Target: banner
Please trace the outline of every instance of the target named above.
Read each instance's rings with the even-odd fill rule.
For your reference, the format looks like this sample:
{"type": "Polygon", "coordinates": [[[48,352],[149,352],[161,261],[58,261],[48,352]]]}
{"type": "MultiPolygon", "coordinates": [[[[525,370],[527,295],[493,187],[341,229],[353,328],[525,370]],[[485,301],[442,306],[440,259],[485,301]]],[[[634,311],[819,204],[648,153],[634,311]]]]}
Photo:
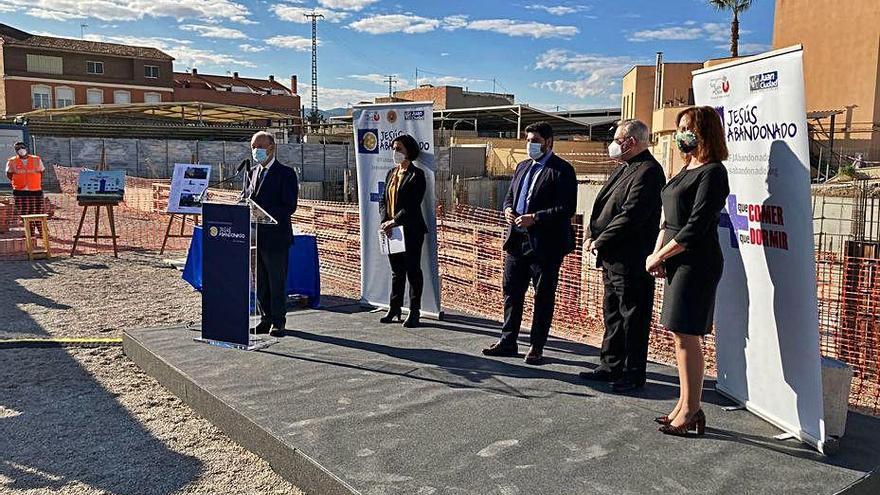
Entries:
{"type": "Polygon", "coordinates": [[[801,46],[762,54],[694,72],[693,85],[696,104],[713,106],[722,119],[730,155],[726,164],[731,190],[720,223],[719,234],[725,259],[723,276],[719,286],[715,314],[718,390],[744,405],[749,410],[822,451],[825,439],[810,189],[809,155],[801,46]]]}
{"type": "Polygon", "coordinates": [[[178,164],[174,167],[167,210],[168,213],[195,214],[200,215],[202,211],[202,197],[209,184],[211,166],[196,164],[178,164]]]}
{"type": "Polygon", "coordinates": [[[381,222],[379,214],[379,201],[384,193],[387,173],[394,167],[391,146],[393,139],[403,134],[410,134],[420,145],[420,155],[414,164],[424,171],[426,179],[426,192],[421,211],[429,228],[422,251],[422,268],[424,276],[424,285],[421,313],[439,317],[441,313],[440,288],[437,254],[435,178],[436,169],[433,136],[433,116],[432,103],[414,103],[397,103],[355,106],[353,112],[354,136],[357,147],[356,155],[361,235],[361,275],[362,301],[375,306],[388,307],[391,283],[391,272],[388,257],[382,254],[377,236],[381,222]]]}

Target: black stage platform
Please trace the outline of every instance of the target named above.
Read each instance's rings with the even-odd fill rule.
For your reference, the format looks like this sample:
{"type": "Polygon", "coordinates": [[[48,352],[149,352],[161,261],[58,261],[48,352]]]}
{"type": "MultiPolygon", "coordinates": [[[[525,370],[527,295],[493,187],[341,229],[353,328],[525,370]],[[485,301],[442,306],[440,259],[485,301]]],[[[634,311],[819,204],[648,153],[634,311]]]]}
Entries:
{"type": "Polygon", "coordinates": [[[369,313],[350,301],[335,300],[328,308],[290,313],[287,336],[270,348],[249,353],[192,342],[194,333],[180,327],[126,331],[123,345],[128,356],[239,443],[268,460],[277,472],[310,494],[541,494],[748,493],[787,494],[880,493],[868,473],[880,462],[880,420],[851,412],[847,432],[836,457],[823,457],[800,443],[774,441],[775,428],[745,411],[725,412],[721,407],[731,405],[707,384],[705,408],[709,427],[705,437],[683,439],[660,435],[651,419],[670,410],[677,395],[675,369],[651,364],[648,387],[630,396],[613,395],[603,387],[582,384],[576,373],[596,365],[596,348],[552,338],[547,347],[548,365],[530,367],[517,358],[484,358],[478,351],[497,337],[498,323],[452,314],[444,322],[427,322],[428,328],[410,329],[378,323],[379,314],[369,313]]]}

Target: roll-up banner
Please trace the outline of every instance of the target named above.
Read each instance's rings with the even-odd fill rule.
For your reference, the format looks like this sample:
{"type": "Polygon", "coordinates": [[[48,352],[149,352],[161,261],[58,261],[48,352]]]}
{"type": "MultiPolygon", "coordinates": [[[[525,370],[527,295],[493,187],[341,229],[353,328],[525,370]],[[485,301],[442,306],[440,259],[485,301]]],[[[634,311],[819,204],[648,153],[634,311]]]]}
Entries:
{"type": "MultiPolygon", "coordinates": [[[[395,166],[391,146],[393,140],[403,134],[410,134],[420,146],[420,155],[414,164],[425,172],[426,190],[422,210],[428,229],[423,248],[421,264],[424,277],[424,285],[421,308],[423,314],[438,317],[442,317],[437,251],[435,176],[436,170],[433,137],[433,111],[431,102],[415,102],[362,105],[355,106],[353,112],[354,136],[357,148],[356,156],[361,234],[361,299],[364,303],[381,307],[388,307],[391,283],[391,273],[388,256],[382,254],[378,234],[381,222],[379,215],[379,201],[384,193],[387,173],[395,166]]],[[[408,291],[404,305],[408,307],[408,291]]]]}
{"type": "Polygon", "coordinates": [[[714,107],[723,122],[729,154],[726,164],[731,190],[718,228],[725,261],[723,275],[718,289],[715,316],[718,390],[745,406],[748,410],[823,452],[825,439],[813,237],[811,212],[808,132],[806,120],[802,48],[797,45],[693,72],[695,103],[714,107]]]}

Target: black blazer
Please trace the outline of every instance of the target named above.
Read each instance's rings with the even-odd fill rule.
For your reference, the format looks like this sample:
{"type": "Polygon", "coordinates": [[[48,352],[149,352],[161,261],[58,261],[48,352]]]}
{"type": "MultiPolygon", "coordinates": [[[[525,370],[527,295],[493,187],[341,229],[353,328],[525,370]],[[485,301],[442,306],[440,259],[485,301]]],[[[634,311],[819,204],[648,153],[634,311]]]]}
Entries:
{"type": "MultiPolygon", "coordinates": [[[[535,214],[536,224],[527,231],[531,247],[538,258],[548,262],[559,263],[565,255],[573,251],[575,242],[571,219],[575,213],[577,201],[577,181],[573,166],[553,153],[546,162],[543,169],[534,184],[526,213],[535,214]]],[[[504,201],[504,209],[510,208],[515,209],[521,185],[529,168],[533,162],[530,158],[518,164],[504,201]]],[[[503,249],[510,251],[512,247],[512,235],[513,227],[509,225],[503,249]]]]}
{"type": "Polygon", "coordinates": [[[596,198],[593,207],[587,232],[598,252],[598,263],[607,262],[612,270],[626,272],[633,269],[644,270],[645,259],[653,250],[659,230],[661,204],[660,193],[665,183],[665,176],[662,167],[648,151],[644,151],[616,168],[596,198]]]}
{"type": "MultiPolygon", "coordinates": [[[[288,248],[293,240],[291,217],[297,208],[298,194],[298,179],[295,170],[276,160],[268,170],[257,190],[252,193],[251,198],[277,221],[277,225],[258,224],[258,244],[265,248],[288,248]]],[[[257,174],[258,167],[252,174],[257,174]]],[[[256,176],[252,175],[252,181],[256,176]]]]}
{"type": "Polygon", "coordinates": [[[394,219],[396,224],[404,227],[405,235],[410,232],[414,234],[423,234],[427,232],[427,225],[422,214],[422,204],[426,190],[426,184],[425,173],[412,162],[398,186],[394,212],[388,210],[389,202],[388,192],[392,177],[397,171],[397,167],[392,167],[386,176],[384,193],[380,196],[379,207],[382,222],[394,219]]]}

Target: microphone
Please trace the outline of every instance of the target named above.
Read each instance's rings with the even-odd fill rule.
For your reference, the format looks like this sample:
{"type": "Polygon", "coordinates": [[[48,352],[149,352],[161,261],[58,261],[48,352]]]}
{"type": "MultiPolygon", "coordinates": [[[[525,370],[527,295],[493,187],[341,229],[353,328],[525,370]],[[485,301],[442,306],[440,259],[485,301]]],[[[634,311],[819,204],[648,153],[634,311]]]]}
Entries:
{"type": "Polygon", "coordinates": [[[239,174],[246,167],[249,173],[251,169],[251,164],[250,159],[244,159],[239,165],[236,170],[236,174],[239,174]]]}

